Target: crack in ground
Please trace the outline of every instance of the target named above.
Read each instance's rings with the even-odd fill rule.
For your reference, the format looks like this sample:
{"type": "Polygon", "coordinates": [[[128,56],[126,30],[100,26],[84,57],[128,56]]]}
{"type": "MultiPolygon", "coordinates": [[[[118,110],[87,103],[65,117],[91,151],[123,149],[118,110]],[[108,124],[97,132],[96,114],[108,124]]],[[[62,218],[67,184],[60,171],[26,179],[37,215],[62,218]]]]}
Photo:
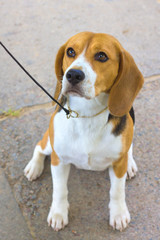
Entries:
{"type": "Polygon", "coordinates": [[[49,103],[39,104],[28,106],[26,106],[16,110],[17,111],[19,112],[17,116],[7,115],[9,114],[5,113],[0,114],[0,122],[1,122],[9,118],[18,118],[22,116],[31,112],[32,112],[44,109],[45,108],[51,108],[55,105],[54,104],[53,102],[47,102],[49,103]]]}
{"type": "Polygon", "coordinates": [[[160,80],[160,74],[151,76],[147,77],[144,77],[145,82],[150,82],[158,80],[160,80]]]}
{"type": "MultiPolygon", "coordinates": [[[[43,104],[39,104],[28,106],[26,106],[16,110],[17,111],[19,112],[18,116],[15,116],[9,115],[6,113],[4,113],[0,114],[0,122],[1,122],[9,118],[17,118],[29,113],[32,112],[39,110],[41,110],[45,108],[51,108],[56,104],[53,102],[48,102],[43,104]]],[[[150,82],[158,80],[160,80],[160,74],[156,75],[155,75],[147,77],[144,78],[145,82],[150,82]]]]}

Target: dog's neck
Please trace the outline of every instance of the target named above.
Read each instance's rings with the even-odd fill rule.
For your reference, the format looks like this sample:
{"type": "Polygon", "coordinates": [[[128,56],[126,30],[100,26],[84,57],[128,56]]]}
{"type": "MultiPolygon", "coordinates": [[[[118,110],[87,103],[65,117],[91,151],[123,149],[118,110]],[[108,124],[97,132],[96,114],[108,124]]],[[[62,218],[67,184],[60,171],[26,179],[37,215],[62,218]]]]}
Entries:
{"type": "Polygon", "coordinates": [[[107,107],[108,101],[108,94],[102,93],[96,97],[91,99],[87,99],[82,97],[77,96],[73,96],[69,95],[68,98],[70,108],[75,111],[78,112],[79,115],[87,116],[91,116],[99,112],[105,108],[107,107]]]}

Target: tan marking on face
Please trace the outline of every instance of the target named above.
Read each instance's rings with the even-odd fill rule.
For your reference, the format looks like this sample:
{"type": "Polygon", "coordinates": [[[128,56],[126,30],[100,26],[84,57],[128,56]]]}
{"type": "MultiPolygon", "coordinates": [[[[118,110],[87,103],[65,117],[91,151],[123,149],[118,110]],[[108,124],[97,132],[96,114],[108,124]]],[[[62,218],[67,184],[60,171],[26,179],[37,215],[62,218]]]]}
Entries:
{"type": "MultiPolygon", "coordinates": [[[[99,95],[102,92],[109,93],[109,97],[108,102],[109,111],[115,116],[122,116],[128,113],[136,96],[141,88],[143,84],[143,77],[130,54],[127,52],[115,38],[109,35],[101,33],[83,32],[72,37],[59,49],[56,60],[55,68],[58,81],[62,81],[63,76],[66,71],[75,60],[84,52],[84,66],[85,62],[90,65],[85,68],[91,68],[88,72],[92,79],[90,79],[95,86],[89,85],[89,82],[83,82],[82,86],[86,93],[86,97],[92,98],[99,95]],[[99,52],[105,52],[109,59],[105,62],[102,62],[95,60],[95,54],[99,52]],[[75,57],[68,57],[66,52],[69,47],[73,48],[76,54],[75,57]],[[90,87],[92,94],[88,94],[90,87]],[[91,75],[95,74],[95,79],[91,75]],[[94,71],[89,71],[92,69],[94,71]]],[[[58,87],[58,95],[62,86],[58,87]]]]}
{"type": "Polygon", "coordinates": [[[90,40],[94,34],[90,32],[81,32],[83,33],[79,33],[69,39],[66,44],[64,55],[63,62],[63,67],[62,65],[63,71],[64,73],[68,67],[72,64],[72,62],[76,60],[81,53],[82,53],[89,43],[90,40]],[[76,56],[74,57],[68,57],[66,52],[69,47],[73,48],[76,54],[76,56]]]}
{"type": "Polygon", "coordinates": [[[97,76],[95,84],[95,96],[99,95],[102,91],[103,92],[107,93],[109,91],[113,84],[117,76],[119,67],[119,53],[117,49],[118,43],[116,39],[109,35],[105,34],[94,34],[89,44],[85,55],[87,60],[91,65],[97,76]],[[109,59],[105,62],[102,62],[95,60],[95,54],[99,52],[105,52],[109,59]]]}
{"type": "MultiPolygon", "coordinates": [[[[68,67],[76,60],[81,53],[85,50],[85,57],[88,62],[91,66],[93,70],[97,75],[97,78],[95,84],[95,95],[94,97],[98,95],[102,92],[108,92],[112,85],[115,80],[118,73],[119,63],[119,54],[117,50],[118,41],[116,39],[109,35],[105,34],[99,34],[87,32],[83,32],[76,35],[69,39],[66,45],[65,50],[63,61],[63,72],[65,72],[68,67]],[[94,57],[97,52],[105,52],[109,58],[109,60],[108,61],[101,63],[103,62],[96,61],[94,57]],[[76,54],[75,58],[71,58],[67,56],[66,51],[69,47],[71,47],[75,50],[76,54]]],[[[76,69],[76,65],[74,68],[76,69]]]]}
{"type": "Polygon", "coordinates": [[[54,126],[53,121],[54,123],[54,118],[59,109],[57,106],[56,109],[52,116],[50,120],[49,129],[49,134],[51,146],[53,151],[52,150],[51,159],[51,163],[53,166],[57,166],[59,163],[59,159],[55,151],[53,145],[54,147],[54,126]]]}
{"type": "MultiPolygon", "coordinates": [[[[133,137],[133,121],[129,114],[127,114],[126,125],[126,126],[122,134],[122,144],[123,148],[121,154],[120,153],[120,158],[115,162],[113,164],[113,168],[116,175],[119,178],[123,177],[123,175],[127,172],[128,160],[128,151],[131,145],[133,137]]],[[[113,120],[112,122],[113,124],[115,123],[116,125],[116,121],[113,120]]]]}

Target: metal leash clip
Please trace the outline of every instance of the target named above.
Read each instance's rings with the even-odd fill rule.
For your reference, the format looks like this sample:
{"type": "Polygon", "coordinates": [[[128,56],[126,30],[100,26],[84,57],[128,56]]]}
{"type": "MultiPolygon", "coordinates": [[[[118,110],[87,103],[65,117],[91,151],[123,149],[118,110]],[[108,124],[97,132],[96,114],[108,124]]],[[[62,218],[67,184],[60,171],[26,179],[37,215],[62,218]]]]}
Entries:
{"type": "Polygon", "coordinates": [[[66,115],[67,119],[74,118],[78,118],[79,116],[79,115],[76,111],[72,110],[69,108],[69,114],[66,115]]]}

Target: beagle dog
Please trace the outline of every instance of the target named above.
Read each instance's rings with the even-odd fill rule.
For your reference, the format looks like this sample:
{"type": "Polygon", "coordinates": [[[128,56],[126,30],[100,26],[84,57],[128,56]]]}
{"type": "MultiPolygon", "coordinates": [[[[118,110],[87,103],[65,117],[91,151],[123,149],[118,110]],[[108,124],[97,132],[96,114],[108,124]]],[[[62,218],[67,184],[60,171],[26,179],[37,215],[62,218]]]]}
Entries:
{"type": "Polygon", "coordinates": [[[68,211],[69,205],[67,197],[68,195],[67,182],[71,164],[74,164],[78,168],[96,171],[102,171],[109,167],[109,173],[111,185],[110,192],[110,200],[109,204],[110,218],[109,223],[113,228],[121,231],[126,228],[130,220],[130,216],[125,199],[125,185],[127,174],[129,178],[134,177],[137,171],[137,167],[132,155],[132,144],[134,124],[134,113],[132,105],[135,98],[143,84],[144,80],[142,75],[131,56],[114,37],[102,33],[82,32],[72,37],[59,49],[55,63],[55,70],[57,78],[57,84],[55,94],[55,98],[60,100],[63,106],[72,110],[70,118],[66,118],[66,113],[57,106],[50,120],[49,128],[44,135],[42,139],[36,146],[31,160],[25,168],[24,172],[29,181],[34,180],[40,176],[44,167],[44,160],[46,155],[51,155],[51,169],[53,184],[53,199],[47,220],[49,225],[56,231],[61,229],[68,224],[68,211]]]}

